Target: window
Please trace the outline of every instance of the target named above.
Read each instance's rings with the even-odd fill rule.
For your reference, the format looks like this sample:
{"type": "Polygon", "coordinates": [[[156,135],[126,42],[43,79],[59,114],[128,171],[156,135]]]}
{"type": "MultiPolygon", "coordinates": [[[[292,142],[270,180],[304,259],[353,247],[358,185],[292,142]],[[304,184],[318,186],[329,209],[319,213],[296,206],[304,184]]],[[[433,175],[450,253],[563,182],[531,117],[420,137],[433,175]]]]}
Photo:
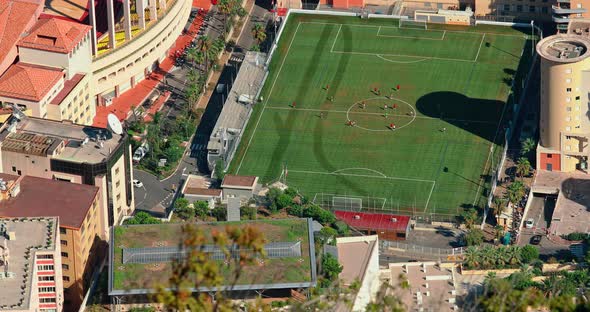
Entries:
{"type": "Polygon", "coordinates": [[[121,197],[121,194],[117,194],[116,197],[117,201],[119,201],[121,197]]]}
{"type": "Polygon", "coordinates": [[[569,105],[567,108],[566,106],[566,111],[569,112],[573,111],[572,110],[572,109],[569,105]]]}
{"type": "Polygon", "coordinates": [[[117,189],[120,185],[120,181],[117,181],[116,184],[117,189]]]}
{"type": "Polygon", "coordinates": [[[580,96],[576,96],[575,99],[577,101],[581,100],[580,99],[580,96]]]}
{"type": "Polygon", "coordinates": [[[54,281],[54,276],[39,276],[38,279],[38,281],[54,281]]]}
{"type": "Polygon", "coordinates": [[[566,71],[566,74],[571,74],[572,73],[572,69],[571,68],[567,68],[569,69],[566,69],[565,73],[566,71]]]}
{"type": "Polygon", "coordinates": [[[64,229],[66,228],[60,227],[60,234],[66,234],[66,231],[68,230],[64,229]]]}
{"type": "Polygon", "coordinates": [[[12,166],[12,171],[14,172],[18,171],[17,170],[15,166],[12,166]]]}
{"type": "Polygon", "coordinates": [[[55,292],[55,287],[40,287],[38,288],[39,292],[40,293],[51,292],[55,292]]]}
{"type": "Polygon", "coordinates": [[[505,4],[504,7],[504,11],[510,11],[510,5],[509,4],[505,4]]]}
{"type": "Polygon", "coordinates": [[[70,257],[69,256],[67,252],[61,252],[61,256],[66,258],[70,257]]]}
{"type": "Polygon", "coordinates": [[[39,298],[39,302],[42,303],[54,303],[56,302],[56,298],[39,298]]]}
{"type": "Polygon", "coordinates": [[[566,126],[566,131],[571,131],[571,127],[570,126],[566,126]]]}
{"type": "Polygon", "coordinates": [[[38,265],[37,268],[38,271],[52,271],[54,270],[54,266],[52,265],[38,265]]]}
{"type": "Polygon", "coordinates": [[[62,264],[62,269],[67,270],[69,270],[69,265],[67,264],[62,264]]]}
{"type": "Polygon", "coordinates": [[[572,81],[572,79],[570,78],[566,78],[565,82],[567,83],[571,83],[572,81]]]}
{"type": "Polygon", "coordinates": [[[522,12],[523,10],[523,6],[521,5],[517,5],[516,8],[517,13],[518,12],[522,12]]]}
{"type": "Polygon", "coordinates": [[[119,168],[117,168],[119,167],[115,168],[115,174],[118,174],[119,172],[119,168]]]}
{"type": "Polygon", "coordinates": [[[570,93],[572,90],[572,88],[566,88],[566,92],[570,93]]]}
{"type": "Polygon", "coordinates": [[[553,154],[547,154],[547,158],[550,159],[552,158],[553,154]]]}
{"type": "Polygon", "coordinates": [[[567,103],[571,102],[571,97],[566,97],[566,101],[567,103]]]}
{"type": "Polygon", "coordinates": [[[529,8],[529,12],[534,13],[536,11],[536,7],[532,5],[530,5],[529,8]]]}
{"type": "Polygon", "coordinates": [[[47,254],[43,255],[39,255],[38,254],[37,259],[53,259],[53,255],[47,254]]]}
{"type": "Polygon", "coordinates": [[[71,281],[70,280],[69,276],[63,276],[63,281],[67,282],[71,281]]]}
{"type": "Polygon", "coordinates": [[[567,116],[569,117],[566,117],[566,122],[570,122],[571,121],[571,117],[567,116]]]}

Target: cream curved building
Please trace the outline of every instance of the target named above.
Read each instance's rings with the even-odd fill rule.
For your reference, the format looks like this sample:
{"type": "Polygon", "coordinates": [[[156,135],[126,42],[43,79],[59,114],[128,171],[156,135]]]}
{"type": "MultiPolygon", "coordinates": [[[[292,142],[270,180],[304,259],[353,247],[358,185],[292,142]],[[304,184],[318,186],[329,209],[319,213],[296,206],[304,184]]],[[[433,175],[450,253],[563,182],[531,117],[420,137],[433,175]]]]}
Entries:
{"type": "MultiPolygon", "coordinates": [[[[132,88],[158,67],[159,63],[166,57],[170,49],[181,34],[188,20],[192,7],[192,1],[182,0],[161,0],[157,2],[155,0],[143,1],[136,1],[138,18],[136,27],[131,24],[132,18],[124,18],[120,23],[124,24],[123,31],[126,40],[121,44],[111,39],[116,37],[114,30],[113,21],[111,17],[113,11],[109,11],[109,33],[107,33],[110,48],[107,52],[99,53],[95,43],[94,48],[95,57],[92,62],[91,67],[96,105],[109,105],[111,100],[126,91],[132,88]],[[131,29],[137,30],[137,34],[133,37],[131,29]],[[148,12],[147,16],[140,12],[148,12]],[[150,22],[145,22],[148,17],[150,22]]],[[[129,0],[123,0],[123,9],[126,17],[130,16],[129,0]]],[[[90,12],[92,21],[95,12],[90,12]]],[[[97,43],[97,38],[92,39],[97,43]]]]}
{"type": "Polygon", "coordinates": [[[590,136],[590,114],[589,110],[590,90],[590,37],[571,34],[561,34],[548,37],[540,41],[536,48],[541,60],[541,101],[540,124],[540,141],[537,150],[537,168],[542,170],[570,172],[578,170],[587,172],[587,162],[590,155],[590,149],[588,145],[590,136]]]}

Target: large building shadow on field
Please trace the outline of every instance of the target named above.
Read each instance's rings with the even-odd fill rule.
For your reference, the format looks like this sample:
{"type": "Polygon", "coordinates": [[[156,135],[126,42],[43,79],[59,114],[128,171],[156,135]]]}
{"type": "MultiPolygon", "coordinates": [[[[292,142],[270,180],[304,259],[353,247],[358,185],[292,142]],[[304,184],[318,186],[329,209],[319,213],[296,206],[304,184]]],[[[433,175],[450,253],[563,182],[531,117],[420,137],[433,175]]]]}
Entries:
{"type": "Polygon", "coordinates": [[[503,126],[498,130],[500,131],[496,136],[497,126],[502,115],[505,103],[501,101],[484,99],[470,98],[460,93],[443,91],[426,94],[417,100],[416,105],[419,112],[428,117],[436,118],[469,132],[491,142],[495,139],[497,143],[503,136],[503,126]]]}
{"type": "MultiPolygon", "coordinates": [[[[323,64],[318,64],[315,60],[319,60],[332,53],[329,48],[333,42],[333,38],[338,30],[333,27],[325,27],[320,35],[320,39],[312,54],[308,59],[310,61],[306,64],[305,73],[301,79],[308,79],[326,68],[323,64]]],[[[296,139],[297,132],[293,132],[294,124],[302,121],[296,118],[299,113],[293,110],[286,115],[282,114],[275,115],[275,123],[284,125],[284,128],[279,132],[280,138],[280,144],[277,145],[272,155],[272,160],[285,159],[285,154],[287,150],[287,146],[291,144],[297,144],[296,139]]],[[[326,172],[333,172],[341,168],[335,167],[330,161],[324,149],[324,141],[330,138],[324,138],[325,126],[318,122],[314,130],[313,153],[314,157],[326,172]]],[[[330,90],[327,94],[327,98],[337,92],[342,82],[344,73],[350,61],[351,54],[343,53],[345,54],[334,54],[333,57],[339,57],[336,70],[332,77],[328,76],[326,80],[330,86],[330,90]]],[[[303,81],[297,91],[297,96],[291,100],[296,103],[305,103],[308,94],[318,86],[303,81]]],[[[347,27],[342,27],[339,36],[342,36],[344,44],[344,51],[348,51],[352,49],[352,35],[350,31],[347,27]]],[[[343,183],[347,184],[347,193],[363,194],[363,191],[354,184],[343,179],[343,183]]],[[[272,176],[276,169],[273,165],[269,165],[265,174],[268,177],[272,176]]],[[[345,127],[344,122],[341,126],[345,127]]]]}

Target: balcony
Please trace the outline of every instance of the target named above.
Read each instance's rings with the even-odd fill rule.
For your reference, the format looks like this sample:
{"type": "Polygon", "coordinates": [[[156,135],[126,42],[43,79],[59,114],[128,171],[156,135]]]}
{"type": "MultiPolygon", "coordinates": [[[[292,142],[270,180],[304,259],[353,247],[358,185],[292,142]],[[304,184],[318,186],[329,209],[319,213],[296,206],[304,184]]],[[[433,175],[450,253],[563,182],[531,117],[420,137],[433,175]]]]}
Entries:
{"type": "Polygon", "coordinates": [[[564,16],[554,15],[552,17],[552,21],[556,23],[568,23],[569,21],[570,20],[568,16],[564,16]]]}
{"type": "Polygon", "coordinates": [[[552,6],[552,13],[557,14],[572,14],[583,13],[587,12],[587,9],[585,8],[571,8],[569,5],[565,4],[567,5],[557,6],[552,6]]]}

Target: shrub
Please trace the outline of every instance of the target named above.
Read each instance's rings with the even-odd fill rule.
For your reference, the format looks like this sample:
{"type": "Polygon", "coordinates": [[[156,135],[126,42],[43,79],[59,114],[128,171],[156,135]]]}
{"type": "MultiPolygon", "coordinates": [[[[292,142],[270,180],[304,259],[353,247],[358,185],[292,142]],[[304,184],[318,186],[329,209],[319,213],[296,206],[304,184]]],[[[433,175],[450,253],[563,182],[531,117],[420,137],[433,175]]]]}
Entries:
{"type": "Polygon", "coordinates": [[[531,245],[527,245],[523,247],[522,247],[520,251],[520,255],[523,262],[524,263],[530,263],[534,261],[539,259],[539,250],[535,247],[531,245]]]}
{"type": "Polygon", "coordinates": [[[155,218],[146,212],[140,211],[139,210],[132,218],[125,220],[124,224],[160,224],[162,220],[155,218]]]}
{"type": "Polygon", "coordinates": [[[202,219],[203,218],[208,214],[209,210],[209,204],[205,201],[197,201],[193,203],[194,211],[195,215],[200,218],[202,219]]]}
{"type": "Polygon", "coordinates": [[[303,210],[304,210],[303,206],[295,204],[294,204],[287,208],[287,213],[290,215],[298,217],[302,217],[303,215],[303,210]]]}
{"type": "Polygon", "coordinates": [[[350,229],[346,223],[342,221],[338,220],[339,221],[336,221],[332,224],[338,233],[339,236],[344,236],[349,235],[350,231],[350,229]]]}
{"type": "Polygon", "coordinates": [[[256,218],[257,209],[255,207],[251,207],[243,206],[245,207],[240,207],[240,215],[242,219],[246,219],[253,220],[256,218]]]}
{"type": "Polygon", "coordinates": [[[580,241],[585,239],[589,237],[588,236],[586,233],[577,232],[573,232],[566,235],[564,238],[571,241],[580,241]]]}
{"type": "Polygon", "coordinates": [[[311,204],[306,207],[303,212],[303,216],[311,218],[317,221],[323,225],[330,224],[336,221],[336,219],[333,213],[318,206],[313,204],[311,204]]]}
{"type": "Polygon", "coordinates": [[[282,209],[286,208],[292,204],[293,202],[293,198],[290,196],[284,193],[278,196],[276,200],[276,205],[279,210],[282,209]]]}
{"type": "Polygon", "coordinates": [[[226,219],[226,209],[223,207],[215,207],[211,212],[212,216],[216,218],[218,222],[219,221],[225,221],[226,219]]]}

